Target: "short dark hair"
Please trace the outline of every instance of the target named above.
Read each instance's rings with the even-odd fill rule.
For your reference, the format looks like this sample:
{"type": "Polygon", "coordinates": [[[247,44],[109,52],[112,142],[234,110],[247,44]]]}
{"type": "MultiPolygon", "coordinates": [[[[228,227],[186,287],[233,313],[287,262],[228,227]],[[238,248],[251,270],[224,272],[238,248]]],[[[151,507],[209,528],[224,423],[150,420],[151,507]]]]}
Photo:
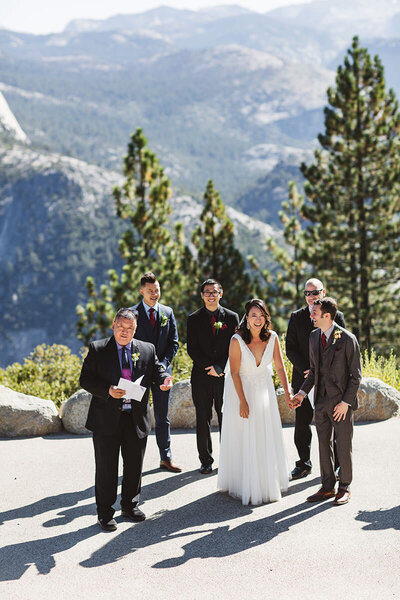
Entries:
{"type": "Polygon", "coordinates": [[[114,321],[115,322],[120,318],[124,318],[137,321],[138,315],[137,311],[133,309],[123,307],[119,309],[115,316],[114,321]]]}
{"type": "Polygon", "coordinates": [[[150,284],[154,284],[158,281],[154,273],[150,272],[146,272],[141,278],[140,283],[141,287],[145,286],[148,282],[150,284]]]}
{"type": "Polygon", "coordinates": [[[201,284],[200,290],[202,294],[206,285],[216,285],[218,286],[220,291],[224,290],[223,289],[221,283],[214,279],[211,278],[207,279],[201,284]]]}
{"type": "Polygon", "coordinates": [[[333,321],[335,319],[337,312],[338,308],[337,306],[337,302],[334,298],[330,297],[325,297],[321,299],[317,299],[313,304],[321,306],[321,313],[322,315],[328,313],[329,313],[333,321]]]}

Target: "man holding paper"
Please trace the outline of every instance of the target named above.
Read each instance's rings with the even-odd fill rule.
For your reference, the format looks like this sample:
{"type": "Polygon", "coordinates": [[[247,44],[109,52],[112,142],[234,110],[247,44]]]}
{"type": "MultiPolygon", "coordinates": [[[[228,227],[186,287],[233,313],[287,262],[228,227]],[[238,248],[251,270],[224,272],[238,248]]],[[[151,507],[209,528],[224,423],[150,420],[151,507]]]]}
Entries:
{"type": "Polygon", "coordinates": [[[113,506],[117,497],[119,452],[121,448],[123,460],[123,475],[121,497],[121,515],[133,521],[141,521],[145,519],[144,513],[137,507],[141,488],[141,479],[144,454],[148,435],[151,429],[150,413],[148,404],[149,388],[154,383],[158,383],[164,392],[172,387],[172,379],[157,359],[154,345],[133,339],[137,324],[136,312],[123,307],[118,312],[112,326],[114,335],[109,338],[92,342],[82,367],[80,385],[92,394],[86,426],[93,434],[96,470],[95,479],[95,492],[99,526],[106,531],[116,530],[117,524],[113,518],[114,510],[113,506]]]}

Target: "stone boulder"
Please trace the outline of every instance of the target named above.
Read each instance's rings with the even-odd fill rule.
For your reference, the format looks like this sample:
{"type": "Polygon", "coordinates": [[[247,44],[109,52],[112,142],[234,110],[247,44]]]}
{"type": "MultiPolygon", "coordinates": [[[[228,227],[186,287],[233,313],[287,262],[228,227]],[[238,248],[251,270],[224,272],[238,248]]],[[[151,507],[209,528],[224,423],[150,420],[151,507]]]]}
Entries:
{"type": "MultiPolygon", "coordinates": [[[[366,421],[383,420],[400,415],[400,393],[394,388],[386,384],[377,378],[366,377],[362,379],[361,385],[358,394],[359,408],[354,414],[356,421],[366,421]]],[[[190,381],[186,380],[175,384],[171,390],[169,415],[171,423],[171,428],[195,428],[196,422],[195,410],[192,399],[190,381]]],[[[295,424],[295,411],[288,408],[285,401],[283,389],[279,388],[276,392],[280,415],[283,424],[295,424]]],[[[218,426],[217,419],[214,412],[212,424],[218,426]]]]}
{"type": "Polygon", "coordinates": [[[14,391],[4,386],[0,386],[0,436],[8,437],[27,436],[42,436],[47,434],[60,432],[61,427],[61,421],[56,407],[53,401],[39,398],[14,391]]]}
{"type": "MultiPolygon", "coordinates": [[[[170,401],[169,416],[171,424],[171,428],[176,428],[193,429],[196,425],[196,416],[195,409],[192,398],[190,380],[185,380],[176,383],[172,388],[170,394],[170,401]]],[[[218,419],[213,408],[213,413],[212,426],[218,426],[218,419]]]]}
{"type": "Polygon", "coordinates": [[[60,415],[63,427],[70,433],[77,434],[86,434],[91,433],[85,426],[86,421],[92,395],[88,392],[82,389],[80,389],[69,398],[62,402],[60,409],[60,415]]]}
{"type": "Polygon", "coordinates": [[[379,421],[388,419],[400,415],[400,393],[394,388],[377,378],[369,377],[364,377],[361,382],[360,388],[358,393],[359,407],[354,416],[356,421],[379,421]]]}

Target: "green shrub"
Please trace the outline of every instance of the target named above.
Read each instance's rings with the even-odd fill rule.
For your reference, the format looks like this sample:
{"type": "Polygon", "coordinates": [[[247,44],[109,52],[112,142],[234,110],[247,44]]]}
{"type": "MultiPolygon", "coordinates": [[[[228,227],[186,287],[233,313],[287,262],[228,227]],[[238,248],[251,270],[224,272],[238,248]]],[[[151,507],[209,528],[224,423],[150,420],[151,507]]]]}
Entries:
{"type": "Polygon", "coordinates": [[[400,391],[400,370],[397,365],[395,356],[392,350],[388,358],[381,356],[377,356],[374,350],[372,350],[370,355],[365,351],[362,355],[362,373],[364,377],[375,377],[380,379],[389,385],[400,391]]]}
{"type": "MultiPolygon", "coordinates": [[[[290,384],[292,376],[293,366],[286,355],[285,348],[285,334],[282,334],[279,339],[283,358],[284,364],[288,378],[290,384]]],[[[274,366],[273,371],[273,380],[275,388],[278,389],[281,385],[279,378],[276,371],[274,366]]]]}
{"type": "Polygon", "coordinates": [[[180,381],[190,379],[191,372],[192,366],[192,361],[187,352],[187,348],[186,344],[181,344],[179,349],[172,363],[172,373],[174,378],[172,383],[176,383],[180,381]]]}
{"type": "Polygon", "coordinates": [[[0,384],[25,394],[52,400],[58,407],[63,400],[68,398],[79,389],[79,379],[82,363],[82,358],[72,354],[68,347],[61,345],[48,346],[43,343],[35,348],[28,358],[25,358],[23,364],[15,363],[4,369],[0,369],[0,384]]]}

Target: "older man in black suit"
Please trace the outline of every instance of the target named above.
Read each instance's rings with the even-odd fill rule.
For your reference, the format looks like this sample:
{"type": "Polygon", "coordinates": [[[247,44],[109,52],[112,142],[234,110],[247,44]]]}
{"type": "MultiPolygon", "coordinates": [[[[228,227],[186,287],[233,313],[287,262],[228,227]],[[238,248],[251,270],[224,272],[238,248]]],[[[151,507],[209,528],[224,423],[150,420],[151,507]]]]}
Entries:
{"type": "Polygon", "coordinates": [[[126,393],[118,384],[121,377],[133,381],[142,376],[141,386],[147,388],[156,381],[165,392],[172,387],[172,379],[156,357],[154,345],[133,339],[137,324],[137,314],[130,309],[124,308],[118,311],[113,324],[114,335],[109,338],[92,342],[82,367],[80,385],[92,394],[86,426],[93,434],[96,467],[95,482],[95,492],[99,526],[106,531],[116,530],[117,524],[113,518],[114,512],[113,506],[117,497],[119,453],[121,449],[123,460],[123,474],[121,500],[122,515],[133,521],[141,521],[145,519],[144,513],[137,507],[141,488],[141,479],[144,454],[148,435],[151,429],[150,415],[148,402],[149,390],[146,391],[141,401],[123,399],[126,393]]]}
{"type": "MultiPolygon", "coordinates": [[[[307,306],[292,313],[289,320],[286,337],[286,354],[293,365],[292,386],[294,394],[298,392],[310,369],[309,350],[309,339],[311,332],[316,328],[311,318],[311,311],[315,300],[325,297],[325,290],[321,281],[315,278],[311,278],[306,282],[304,293],[307,306]]],[[[296,410],[295,419],[295,429],[294,438],[299,457],[291,474],[292,479],[298,479],[306,476],[311,473],[312,465],[310,457],[312,433],[311,424],[313,417],[313,408],[307,396],[296,410]]],[[[341,326],[345,328],[345,321],[342,313],[338,311],[334,320],[341,326]]]]}
{"type": "Polygon", "coordinates": [[[201,465],[200,473],[205,474],[211,473],[213,460],[212,453],[211,428],[212,408],[214,403],[221,432],[224,382],[224,371],[228,358],[230,340],[239,322],[238,314],[218,304],[223,294],[222,285],[214,279],[207,279],[201,286],[201,297],[205,305],[193,313],[189,315],[187,322],[187,351],[193,361],[193,365],[191,377],[192,395],[196,411],[196,423],[197,445],[201,465]]]}
{"type": "Polygon", "coordinates": [[[300,390],[292,400],[293,404],[301,403],[314,385],[315,387],[315,420],[319,443],[319,451],[322,486],[319,491],[307,498],[308,502],[317,502],[335,496],[335,505],[344,505],[350,500],[350,486],[353,477],[352,462],[353,412],[358,408],[357,394],[361,379],[361,361],[359,345],[354,335],[334,322],[337,310],[337,302],[332,298],[324,298],[315,301],[311,314],[317,329],[311,333],[309,345],[310,353],[310,370],[300,390]],[[333,438],[335,432],[339,465],[339,491],[335,492],[336,478],[334,469],[333,438]]]}

